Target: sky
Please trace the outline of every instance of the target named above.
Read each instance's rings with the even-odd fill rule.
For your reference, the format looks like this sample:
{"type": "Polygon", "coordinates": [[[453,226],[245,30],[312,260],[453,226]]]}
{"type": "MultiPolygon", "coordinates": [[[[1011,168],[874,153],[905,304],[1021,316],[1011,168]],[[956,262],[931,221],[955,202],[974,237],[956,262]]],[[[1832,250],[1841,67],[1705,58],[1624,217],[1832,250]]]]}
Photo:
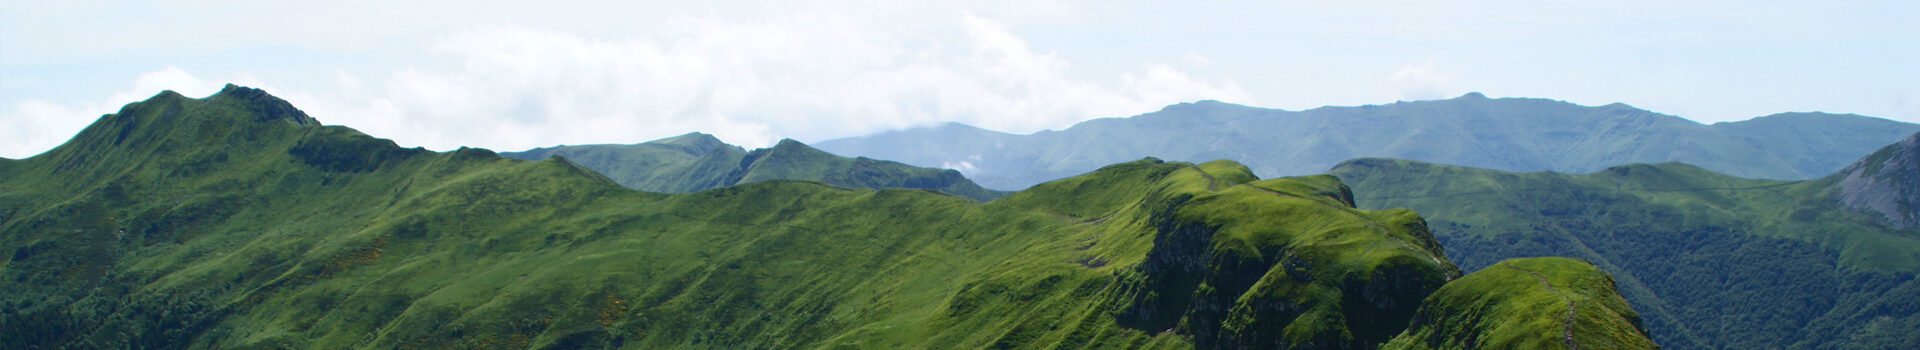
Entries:
{"type": "Polygon", "coordinates": [[[167,89],[200,98],[228,83],[264,88],[327,124],[343,125],[402,144],[443,151],[467,145],[507,152],[563,144],[635,143],[699,130],[747,147],[764,147],[783,137],[812,142],[954,121],[1017,134],[1064,128],[1088,119],[1146,114],[1170,104],[1206,99],[1289,110],[1447,98],[1478,91],[1493,97],[1540,97],[1591,105],[1620,102],[1705,123],[1740,120],[1788,111],[1824,111],[1920,122],[1920,1],[1071,1],[634,1],[53,1],[0,0],[0,157],[22,158],[50,150],[101,116],[167,89]]]}

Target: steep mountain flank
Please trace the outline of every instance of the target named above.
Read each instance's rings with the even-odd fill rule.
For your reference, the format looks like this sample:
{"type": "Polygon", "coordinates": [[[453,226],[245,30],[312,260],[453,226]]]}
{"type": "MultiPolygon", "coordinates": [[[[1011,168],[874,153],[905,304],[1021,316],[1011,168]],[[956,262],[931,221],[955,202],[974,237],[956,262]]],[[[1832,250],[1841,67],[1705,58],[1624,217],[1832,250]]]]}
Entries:
{"type": "Polygon", "coordinates": [[[1869,156],[1850,165],[1836,174],[1838,181],[1831,189],[1841,203],[1848,207],[1871,212],[1884,217],[1891,225],[1901,228],[1912,228],[1920,224],[1920,133],[1916,133],[1902,141],[1885,147],[1869,156]]]}
{"type": "Polygon", "coordinates": [[[1638,315],[1617,292],[1610,276],[1592,265],[1578,259],[1556,258],[1517,258],[1505,260],[1449,283],[1429,297],[1411,322],[1410,328],[1381,349],[1653,349],[1659,347],[1647,338],[1638,315]]]}
{"type": "Polygon", "coordinates": [[[878,189],[894,187],[931,189],[983,201],[1003,196],[1006,192],[983,189],[954,170],[915,167],[895,162],[878,160],[863,157],[851,158],[837,156],[789,139],[782,140],[773,147],[748,151],[703,133],[689,134],[632,145],[594,145],[549,147],[520,152],[505,152],[502,156],[530,160],[538,160],[557,155],[588,168],[601,172],[624,186],[645,191],[679,193],[770,180],[814,180],[841,187],[878,189]]]}
{"type": "MultiPolygon", "coordinates": [[[[1884,173],[1862,167],[1815,180],[1785,181],[1736,178],[1680,163],[1622,165],[1589,174],[1518,173],[1390,159],[1358,159],[1342,163],[1330,172],[1356,188],[1356,200],[1362,208],[1412,208],[1424,214],[1452,257],[1466,270],[1481,270],[1508,258],[1554,255],[1586,258],[1618,279],[1622,293],[1646,318],[1646,330],[1662,345],[1675,348],[1743,348],[1789,346],[1807,348],[1887,348],[1920,341],[1912,332],[1891,330],[1920,326],[1920,305],[1911,295],[1920,289],[1920,231],[1892,226],[1879,212],[1844,206],[1847,179],[1872,179],[1873,186],[1890,186],[1897,171],[1884,178],[1852,175],[1884,173]]],[[[1887,164],[1898,144],[1856,164],[1887,164]]]]}
{"type": "Polygon", "coordinates": [[[819,142],[815,146],[835,153],[897,160],[918,166],[956,168],[988,188],[1017,189],[1047,180],[1084,172],[1105,164],[1148,156],[1185,161],[1228,159],[1242,162],[1262,176],[1286,176],[1318,173],[1344,160],[1360,157],[1389,157],[1511,171],[1593,172],[1618,164],[1678,161],[1737,176],[1776,179],[1808,179],[1832,173],[1857,156],[1920,130],[1920,125],[1855,115],[1794,113],[1709,125],[1619,104],[1584,106],[1553,100],[1522,98],[1491,99],[1476,93],[1453,99],[1292,111],[1258,108],[1211,101],[1172,105],[1155,112],[1124,118],[1093,119],[1063,130],[1013,135],[953,124],[819,142]]]}
{"type": "Polygon", "coordinates": [[[983,348],[1372,348],[1403,332],[1427,296],[1459,273],[1411,210],[1355,210],[1351,190],[1330,175],[1259,180],[1243,165],[1225,161],[1200,164],[1138,160],[1047,183],[985,203],[922,190],[838,188],[805,181],[762,181],[684,194],[637,192],[565,160],[515,161],[478,148],[441,153],[402,148],[339,126],[321,126],[257,90],[231,86],[214,96],[195,100],[167,92],[103,117],[65,145],[33,158],[0,162],[0,251],[10,251],[0,271],[0,344],[24,348],[983,348]]]}

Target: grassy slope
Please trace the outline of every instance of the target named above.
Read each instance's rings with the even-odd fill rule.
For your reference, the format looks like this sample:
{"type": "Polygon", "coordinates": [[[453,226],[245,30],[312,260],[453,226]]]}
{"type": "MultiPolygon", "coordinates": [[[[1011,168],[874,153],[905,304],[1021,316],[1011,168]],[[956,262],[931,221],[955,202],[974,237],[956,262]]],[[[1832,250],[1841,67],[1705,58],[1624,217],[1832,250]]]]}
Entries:
{"type": "Polygon", "coordinates": [[[1826,347],[1898,343],[1916,340],[1904,333],[1883,331],[1874,324],[1911,325],[1920,320],[1920,306],[1908,300],[1919,285],[1912,276],[1920,267],[1920,231],[1894,229],[1872,217],[1841,208],[1828,196],[1835,177],[1803,181],[1777,181],[1734,178],[1680,163],[1624,165],[1589,174],[1517,173],[1400,160],[1362,159],[1343,163],[1331,173],[1355,185],[1360,206],[1371,208],[1412,208],[1425,214],[1454,258],[1466,269],[1479,269],[1506,258],[1548,255],[1576,256],[1588,259],[1619,277],[1624,294],[1648,316],[1648,328],[1663,345],[1680,348],[1776,346],[1786,344],[1826,347]]]}
{"type": "Polygon", "coordinates": [[[1616,291],[1611,276],[1579,259],[1552,257],[1508,259],[1449,283],[1429,297],[1407,330],[1382,349],[1595,349],[1651,349],[1658,347],[1644,335],[1639,316],[1616,291]]]}
{"type": "Polygon", "coordinates": [[[1209,101],[1168,106],[1163,110],[1131,117],[1090,120],[1063,130],[1016,136],[952,124],[816,143],[818,147],[835,153],[897,160],[924,167],[968,160],[979,168],[966,174],[989,188],[1012,189],[1089,170],[1108,163],[1147,156],[1190,161],[1229,159],[1243,162],[1260,174],[1269,176],[1319,173],[1343,160],[1359,157],[1391,157],[1514,171],[1589,172],[1620,164],[1680,161],[1739,176],[1780,179],[1804,179],[1822,176],[1846,165],[1847,160],[1919,130],[1920,125],[1851,115],[1801,114],[1764,117],[1749,121],[1705,125],[1620,104],[1591,107],[1551,100],[1518,98],[1489,99],[1476,94],[1453,99],[1291,111],[1249,107],[1209,101]]]}
{"type": "Polygon", "coordinates": [[[860,157],[856,158],[840,157],[792,140],[783,140],[773,147],[749,151],[727,144],[707,134],[692,133],[634,145],[597,145],[548,147],[521,152],[502,153],[507,157],[531,160],[537,160],[556,155],[605,174],[624,186],[645,191],[668,192],[689,192],[744,183],[773,180],[814,180],[841,187],[874,189],[895,187],[931,189],[984,201],[1003,196],[1006,192],[984,189],[953,170],[915,167],[895,162],[860,157]]]}
{"type": "Polygon", "coordinates": [[[1226,347],[1230,346],[1361,347],[1397,335],[1422,298],[1457,273],[1411,210],[1353,210],[1348,189],[1330,176],[1260,180],[1235,162],[1165,163],[1152,159],[1118,164],[983,203],[922,190],[835,188],[812,182],[770,181],[674,195],[633,191],[565,160],[520,161],[474,148],[445,153],[403,149],[342,127],[321,127],[287,104],[253,89],[231,87],[207,99],[190,99],[168,92],[103,118],[66,144],[38,157],[0,162],[0,250],[13,252],[0,268],[0,342],[19,346],[276,348],[573,347],[592,346],[726,348],[1226,347]]]}

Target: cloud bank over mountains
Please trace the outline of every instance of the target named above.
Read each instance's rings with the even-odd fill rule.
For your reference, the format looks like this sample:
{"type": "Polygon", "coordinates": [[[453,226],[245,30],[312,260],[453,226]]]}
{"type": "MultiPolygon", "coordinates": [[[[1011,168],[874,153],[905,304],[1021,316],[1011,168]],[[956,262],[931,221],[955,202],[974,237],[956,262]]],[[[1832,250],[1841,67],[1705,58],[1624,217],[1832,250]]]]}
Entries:
{"type": "Polygon", "coordinates": [[[999,21],[961,12],[951,32],[903,36],[846,15],[821,13],[787,16],[752,23],[698,18],[677,20],[669,30],[641,35],[604,37],[517,26],[469,28],[438,39],[428,50],[450,64],[435,66],[409,66],[370,76],[338,71],[327,85],[280,88],[251,76],[205,77],[172,66],[140,75],[128,90],[98,103],[70,107],[32,99],[10,107],[7,130],[70,129],[69,134],[11,140],[0,146],[0,156],[23,157],[49,148],[101,114],[165,88],[196,96],[211,94],[227,81],[260,86],[286,98],[328,124],[345,124],[407,144],[443,150],[465,145],[514,150],[565,143],[629,143],[700,130],[749,147],[767,146],[780,138],[819,140],[950,121],[1018,132],[1062,128],[1091,117],[1131,115],[1181,101],[1213,99],[1253,102],[1253,97],[1231,79],[1202,79],[1183,71],[1188,62],[1154,63],[1095,80],[1072,76],[1065,69],[1075,63],[1034,48],[999,21]]]}
{"type": "Polygon", "coordinates": [[[747,146],[769,145],[780,136],[811,141],[948,121],[1019,133],[1065,127],[1080,120],[1148,113],[1168,104],[1206,99],[1285,109],[1443,98],[1478,90],[1490,96],[1544,97],[1591,105],[1619,102],[1705,122],[1739,120],[1786,111],[1828,111],[1920,122],[1920,69],[1920,29],[1908,16],[1920,10],[1917,2],[1784,3],[1619,1],[1546,3],[1506,0],[1390,4],[1299,1],[1178,3],[1081,1],[855,2],[832,0],[605,3],[600,1],[348,1],[303,3],[249,1],[129,2],[77,0],[0,2],[0,157],[23,157],[49,149],[104,113],[168,88],[205,96],[227,81],[266,88],[325,122],[349,125],[412,146],[447,149],[463,145],[511,150],[565,143],[629,143],[701,130],[747,146]]]}

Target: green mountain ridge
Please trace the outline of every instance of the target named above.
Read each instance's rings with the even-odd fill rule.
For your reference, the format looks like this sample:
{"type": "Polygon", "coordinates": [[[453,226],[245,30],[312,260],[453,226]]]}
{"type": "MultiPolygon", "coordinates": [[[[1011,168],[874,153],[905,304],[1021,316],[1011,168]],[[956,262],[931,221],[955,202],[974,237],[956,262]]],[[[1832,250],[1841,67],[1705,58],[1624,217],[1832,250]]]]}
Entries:
{"type": "Polygon", "coordinates": [[[681,193],[769,180],[814,180],[841,187],[878,189],[894,187],[930,189],[983,201],[1003,196],[1007,192],[984,189],[954,170],[915,167],[895,162],[860,157],[854,158],[840,157],[789,139],[783,139],[773,147],[749,151],[726,143],[710,135],[696,132],[664,139],[629,145],[591,145],[547,147],[520,152],[503,152],[506,157],[530,160],[561,156],[588,168],[601,172],[624,186],[645,191],[681,193]]]}
{"type": "Polygon", "coordinates": [[[953,123],[815,143],[816,147],[838,154],[865,156],[930,167],[964,162],[973,166],[965,174],[987,188],[1016,189],[1051,179],[1080,173],[1108,163],[1148,156],[1185,161],[1228,159],[1242,162],[1262,176],[1287,176],[1319,173],[1344,160],[1363,157],[1389,157],[1512,171],[1594,172],[1619,164],[1679,161],[1742,177],[1796,180],[1825,176],[1847,165],[1850,160],[1920,130],[1920,125],[1848,114],[1789,113],[1707,125],[1622,104],[1583,106],[1555,100],[1527,98],[1491,98],[1475,93],[1452,99],[1291,111],[1251,107],[1213,101],[1175,104],[1158,111],[1125,118],[1092,119],[1062,130],[1013,135],[953,123]]]}
{"type": "Polygon", "coordinates": [[[1537,349],[1560,348],[1640,349],[1657,348],[1643,333],[1619,334],[1608,337],[1577,337],[1576,334],[1603,334],[1622,331],[1643,332],[1640,317],[1614,290],[1614,282],[1606,273],[1586,262],[1571,258],[1553,257],[1549,258],[1519,258],[1507,260],[1448,284],[1433,294],[1417,314],[1406,332],[1392,340],[1384,349],[1537,349]],[[1541,328],[1552,331],[1555,325],[1562,327],[1556,332],[1540,332],[1541,328]]]}
{"type": "MultiPolygon", "coordinates": [[[[1546,285],[1473,284],[1432,293],[1479,275],[1462,277],[1412,210],[1355,210],[1351,189],[1329,175],[1261,180],[1237,162],[1179,163],[1148,159],[1116,164],[983,202],[923,190],[842,188],[806,181],[762,181],[675,195],[635,191],[560,157],[528,162],[469,147],[445,153],[406,148],[338,126],[326,126],[257,89],[231,86],[203,100],[166,92],[103,117],[64,145],[34,158],[0,161],[0,251],[9,252],[0,272],[0,343],[19,348],[1259,348],[1372,348],[1403,335],[1413,317],[1454,318],[1434,296],[1508,292],[1531,296],[1546,285]]],[[[1640,330],[1568,319],[1473,330],[1503,338],[1568,329],[1579,344],[1627,344],[1640,330]]],[[[1605,275],[1577,260],[1550,262],[1602,280],[1605,275]]],[[[1576,291],[1581,300],[1610,298],[1610,288],[1576,291]]]]}
{"type": "Polygon", "coordinates": [[[1358,159],[1345,162],[1328,172],[1353,185],[1360,208],[1410,208],[1424,213],[1451,256],[1466,270],[1479,270],[1510,258],[1553,255],[1587,258],[1619,280],[1623,295],[1645,315],[1650,336],[1672,348],[1887,348],[1920,342],[1910,330],[1920,326],[1920,279],[1920,232],[1889,219],[1912,211],[1882,214],[1883,204],[1916,201],[1909,167],[1914,166],[1915,136],[1856,162],[1840,173],[1813,180],[1786,181],[1739,178],[1680,163],[1622,165],[1589,174],[1520,173],[1392,159],[1358,159]],[[1873,205],[1849,205],[1864,199],[1876,200],[1873,205]]]}

